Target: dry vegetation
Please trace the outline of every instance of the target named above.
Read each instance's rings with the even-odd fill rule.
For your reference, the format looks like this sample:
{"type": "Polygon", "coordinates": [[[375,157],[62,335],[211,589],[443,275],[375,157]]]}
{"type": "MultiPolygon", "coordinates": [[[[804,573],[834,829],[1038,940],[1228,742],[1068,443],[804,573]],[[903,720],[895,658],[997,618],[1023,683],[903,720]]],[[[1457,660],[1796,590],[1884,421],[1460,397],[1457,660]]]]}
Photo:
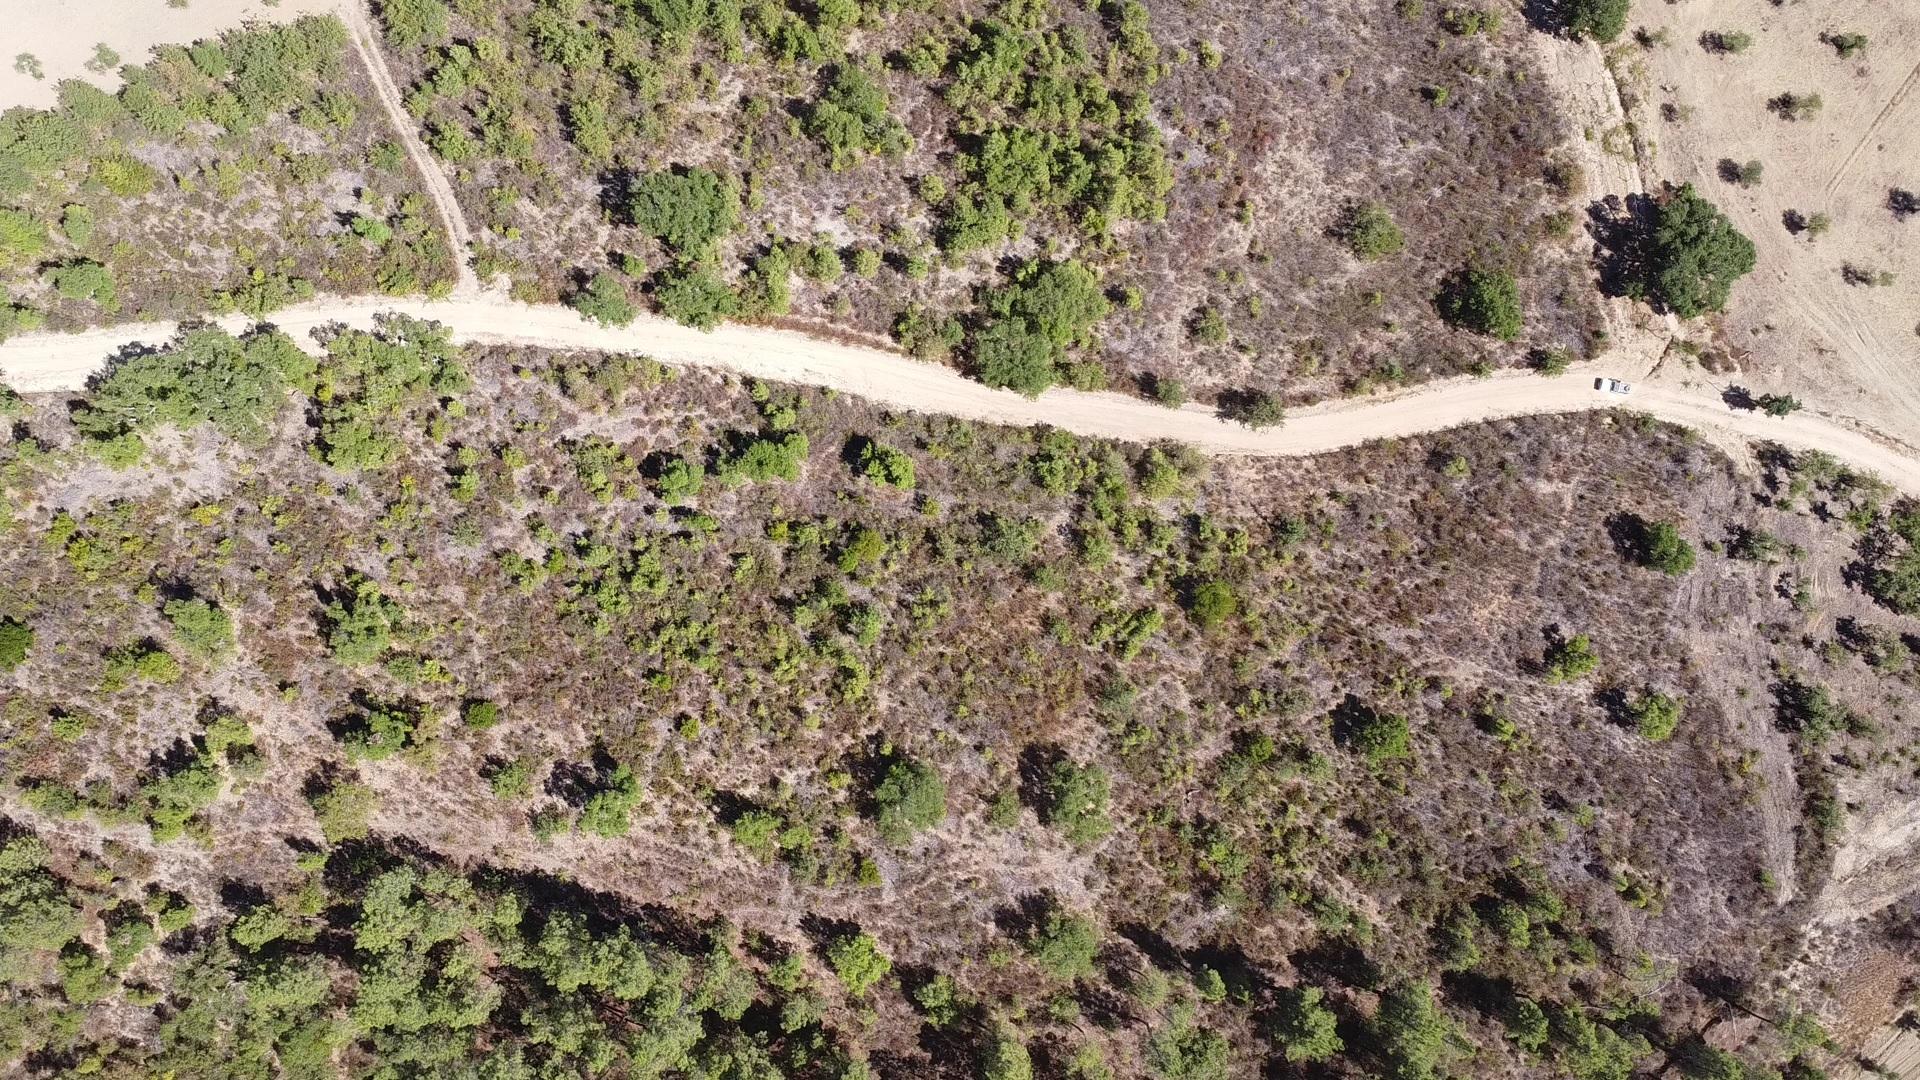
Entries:
{"type": "Polygon", "coordinates": [[[451,285],[451,257],[417,181],[352,57],[344,28],[333,17],[310,16],[283,27],[238,30],[194,46],[162,46],[147,64],[124,68],[125,85],[114,95],[80,79],[61,83],[59,106],[46,110],[14,109],[0,116],[0,335],[41,324],[64,330],[111,321],[196,315],[240,309],[256,316],[319,291],[350,294],[431,292],[451,285]]]}
{"type": "Polygon", "coordinates": [[[11,522],[0,651],[11,660],[7,805],[16,877],[0,901],[9,1042],[42,1072],[94,1061],[109,1075],[267,1075],[279,1067],[421,1075],[432,1058],[723,1077],[739,1060],[776,1075],[1028,1075],[1226,1076],[1327,1053],[1333,1073],[1619,1076],[1672,1059],[1692,1072],[1787,1062],[1799,1077],[1830,1059],[1801,1013],[1829,1007],[1812,978],[1782,982],[1807,922],[1850,885],[1829,872],[1851,811],[1910,781],[1911,622],[1838,583],[1903,567],[1905,511],[1827,461],[1774,457],[1765,478],[1744,477],[1676,431],[1618,416],[1500,424],[1299,463],[1244,464],[877,412],[847,400],[600,355],[447,350],[430,326],[339,334],[319,369],[268,335],[228,344],[215,333],[123,367],[87,402],[22,405],[6,455],[11,522]],[[640,984],[595,966],[632,948],[646,956],[640,984]],[[21,922],[58,908],[78,939],[21,922]],[[307,409],[271,408],[292,387],[307,409]]]}
{"type": "Polygon", "coordinates": [[[1525,26],[1470,5],[1368,4],[1187,5],[945,4],[442,4],[428,0],[384,9],[390,52],[429,142],[453,168],[466,213],[482,226],[481,276],[507,272],[524,298],[589,297],[582,309],[617,316],[646,295],[681,319],[798,317],[811,325],[896,337],[922,355],[957,358],[993,381],[1029,388],[1053,380],[1207,397],[1258,390],[1292,402],[1521,362],[1535,349],[1592,350],[1598,313],[1569,244],[1575,218],[1558,200],[1579,184],[1548,152],[1564,137],[1546,95],[1514,46],[1525,26]],[[985,360],[979,336],[1008,277],[1034,259],[1074,260],[1093,268],[1107,301],[1012,379],[985,360]],[[1469,263],[1517,275],[1525,330],[1512,342],[1446,329],[1434,307],[1443,280],[1469,263]],[[692,246],[660,241],[635,195],[660,170],[708,170],[731,192],[719,223],[692,246]],[[1385,219],[1392,243],[1363,242],[1349,226],[1368,207],[1385,219]],[[1077,337],[1089,346],[1065,355],[1057,347],[1077,337]]]}

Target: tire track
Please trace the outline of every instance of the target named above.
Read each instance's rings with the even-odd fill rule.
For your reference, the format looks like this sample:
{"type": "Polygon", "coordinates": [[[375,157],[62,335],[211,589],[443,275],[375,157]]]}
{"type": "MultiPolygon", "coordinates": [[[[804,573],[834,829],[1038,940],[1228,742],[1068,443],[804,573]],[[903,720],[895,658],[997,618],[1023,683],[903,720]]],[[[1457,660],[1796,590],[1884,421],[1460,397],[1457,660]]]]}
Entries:
{"type": "Polygon", "coordinates": [[[378,43],[365,0],[342,0],[336,9],[367,72],[390,123],[418,173],[445,229],[456,275],[455,296],[476,296],[482,288],[470,265],[473,245],[471,231],[448,178],[419,137],[417,129],[378,43]]]}
{"type": "Polygon", "coordinates": [[[1870,124],[1831,177],[1824,189],[1825,196],[1830,199],[1840,183],[1865,147],[1892,113],[1902,104],[1920,82],[1920,62],[1914,68],[1894,93],[1886,105],[1870,124]]]}

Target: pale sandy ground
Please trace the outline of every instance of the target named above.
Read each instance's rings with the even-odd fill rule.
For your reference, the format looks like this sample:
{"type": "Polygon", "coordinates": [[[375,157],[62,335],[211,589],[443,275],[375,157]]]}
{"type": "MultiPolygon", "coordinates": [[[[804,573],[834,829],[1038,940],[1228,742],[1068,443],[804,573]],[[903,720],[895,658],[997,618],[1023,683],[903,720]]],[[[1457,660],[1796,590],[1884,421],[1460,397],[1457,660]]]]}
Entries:
{"type": "Polygon", "coordinates": [[[1693,0],[1671,3],[1636,2],[1632,24],[1667,34],[1668,44],[1647,51],[1631,43],[1615,46],[1628,95],[1644,99],[1633,117],[1651,146],[1648,179],[1693,183],[1726,211],[1758,247],[1758,269],[1738,285],[1723,329],[1726,344],[1752,353],[1740,364],[1750,380],[1768,389],[1784,389],[1915,444],[1920,437],[1920,217],[1898,224],[1885,205],[1890,187],[1920,191],[1920,4],[1907,0],[1807,0],[1777,7],[1767,0],[1693,0]],[[1768,100],[1783,92],[1819,93],[1825,105],[1812,120],[1789,122],[1766,110],[1768,100]],[[1712,56],[1698,44],[1703,31],[1746,31],[1754,43],[1741,55],[1712,56]],[[1831,231],[1816,240],[1790,235],[1781,220],[1788,209],[1831,216],[1831,231]],[[1823,31],[1858,31],[1870,36],[1868,49],[1847,61],[1817,38],[1823,31]],[[1720,160],[1762,162],[1762,184],[1745,189],[1718,178],[1720,160]],[[1851,287],[1840,276],[1843,262],[1897,274],[1893,287],[1851,287]],[[1663,102],[1677,107],[1684,119],[1668,123],[1658,113],[1663,102]]]}
{"type": "MultiPolygon", "coordinates": [[[[1258,432],[1220,419],[1204,405],[1171,410],[1132,396],[1058,389],[1034,399],[984,386],[947,367],[914,362],[896,353],[738,323],[707,333],[647,315],[630,327],[614,329],[588,324],[566,306],[522,304],[493,295],[436,302],[374,298],[321,300],[274,314],[271,322],[306,344],[313,329],[335,322],[367,326],[377,312],[400,311],[446,323],[457,341],[645,353],[666,363],[715,367],[758,378],[831,388],[901,409],[1011,425],[1045,424],[1086,435],[1136,441],[1173,440],[1216,453],[1264,456],[1309,454],[1500,418],[1624,407],[1730,439],[1737,448],[1752,439],[1769,439],[1791,447],[1822,449],[1903,489],[1920,494],[1920,460],[1811,408],[1782,420],[1731,410],[1713,386],[1647,385],[1625,398],[1595,391],[1594,375],[1618,373],[1617,359],[1581,366],[1557,379],[1519,372],[1433,384],[1394,395],[1325,404],[1293,412],[1282,427],[1258,432]]],[[[172,323],[119,326],[72,335],[31,335],[0,344],[0,371],[9,385],[26,392],[80,389],[109,355],[130,344],[162,344],[175,334],[172,323]]],[[[222,320],[231,330],[243,328],[245,318],[222,320]]]]}
{"type": "Polygon", "coordinates": [[[353,6],[340,0],[282,0],[271,6],[263,0],[190,0],[185,8],[169,7],[165,0],[0,0],[0,110],[15,106],[45,107],[54,104],[57,82],[69,78],[85,79],[110,90],[118,87],[117,73],[94,73],[85,68],[99,42],[118,52],[122,63],[143,63],[154,45],[189,43],[250,21],[288,21],[310,12],[329,11],[353,6]],[[14,69],[15,56],[26,51],[40,60],[46,76],[38,81],[14,69]]]}

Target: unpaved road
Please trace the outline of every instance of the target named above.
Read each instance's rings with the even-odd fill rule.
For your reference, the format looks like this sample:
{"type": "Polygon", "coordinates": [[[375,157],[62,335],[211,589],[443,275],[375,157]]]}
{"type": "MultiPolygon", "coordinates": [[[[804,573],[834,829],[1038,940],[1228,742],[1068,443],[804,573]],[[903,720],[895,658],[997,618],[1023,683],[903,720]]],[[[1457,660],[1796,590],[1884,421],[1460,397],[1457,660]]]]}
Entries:
{"type": "MultiPolygon", "coordinates": [[[[270,322],[311,348],[310,331],[335,322],[368,327],[377,312],[396,311],[445,323],[459,342],[644,353],[666,363],[720,368],[756,378],[832,388],[906,411],[943,414],[996,424],[1049,425],[1084,435],[1139,442],[1170,440],[1222,455],[1287,456],[1321,453],[1379,439],[1410,436],[1493,419],[1621,407],[1701,430],[1722,445],[1763,438],[1797,449],[1820,449],[1920,495],[1920,455],[1809,408],[1782,420],[1730,409],[1714,387],[1678,383],[1642,384],[1628,397],[1599,393],[1592,383],[1600,368],[1585,364],[1559,379],[1515,372],[1474,380],[1451,381],[1367,399],[1327,403],[1292,413],[1282,427],[1259,432],[1222,419],[1200,404],[1173,410],[1123,394],[1053,390],[1036,399],[986,387],[947,367],[918,363],[897,353],[758,326],[729,324],[709,334],[649,315],[626,328],[596,327],[561,305],[525,305],[493,294],[439,301],[360,298],[322,300],[277,312],[270,322]]],[[[76,391],[118,351],[130,345],[159,345],[174,337],[175,323],[128,324],[70,335],[35,334],[0,343],[0,370],[8,384],[23,392],[76,391]]],[[[236,332],[249,324],[243,316],[221,321],[236,332]]]]}

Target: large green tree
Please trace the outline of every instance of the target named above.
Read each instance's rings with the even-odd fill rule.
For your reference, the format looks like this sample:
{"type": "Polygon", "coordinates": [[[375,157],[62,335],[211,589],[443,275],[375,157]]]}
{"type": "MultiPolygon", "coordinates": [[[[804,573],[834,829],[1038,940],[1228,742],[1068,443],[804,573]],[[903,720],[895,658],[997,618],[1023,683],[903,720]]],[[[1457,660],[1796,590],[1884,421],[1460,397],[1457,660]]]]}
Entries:
{"type": "Polygon", "coordinates": [[[1698,194],[1690,183],[1673,193],[1659,209],[1649,254],[1650,291],[1676,314],[1686,319],[1725,308],[1734,281],[1753,270],[1756,260],[1755,246],[1709,201],[1698,194]]]}

